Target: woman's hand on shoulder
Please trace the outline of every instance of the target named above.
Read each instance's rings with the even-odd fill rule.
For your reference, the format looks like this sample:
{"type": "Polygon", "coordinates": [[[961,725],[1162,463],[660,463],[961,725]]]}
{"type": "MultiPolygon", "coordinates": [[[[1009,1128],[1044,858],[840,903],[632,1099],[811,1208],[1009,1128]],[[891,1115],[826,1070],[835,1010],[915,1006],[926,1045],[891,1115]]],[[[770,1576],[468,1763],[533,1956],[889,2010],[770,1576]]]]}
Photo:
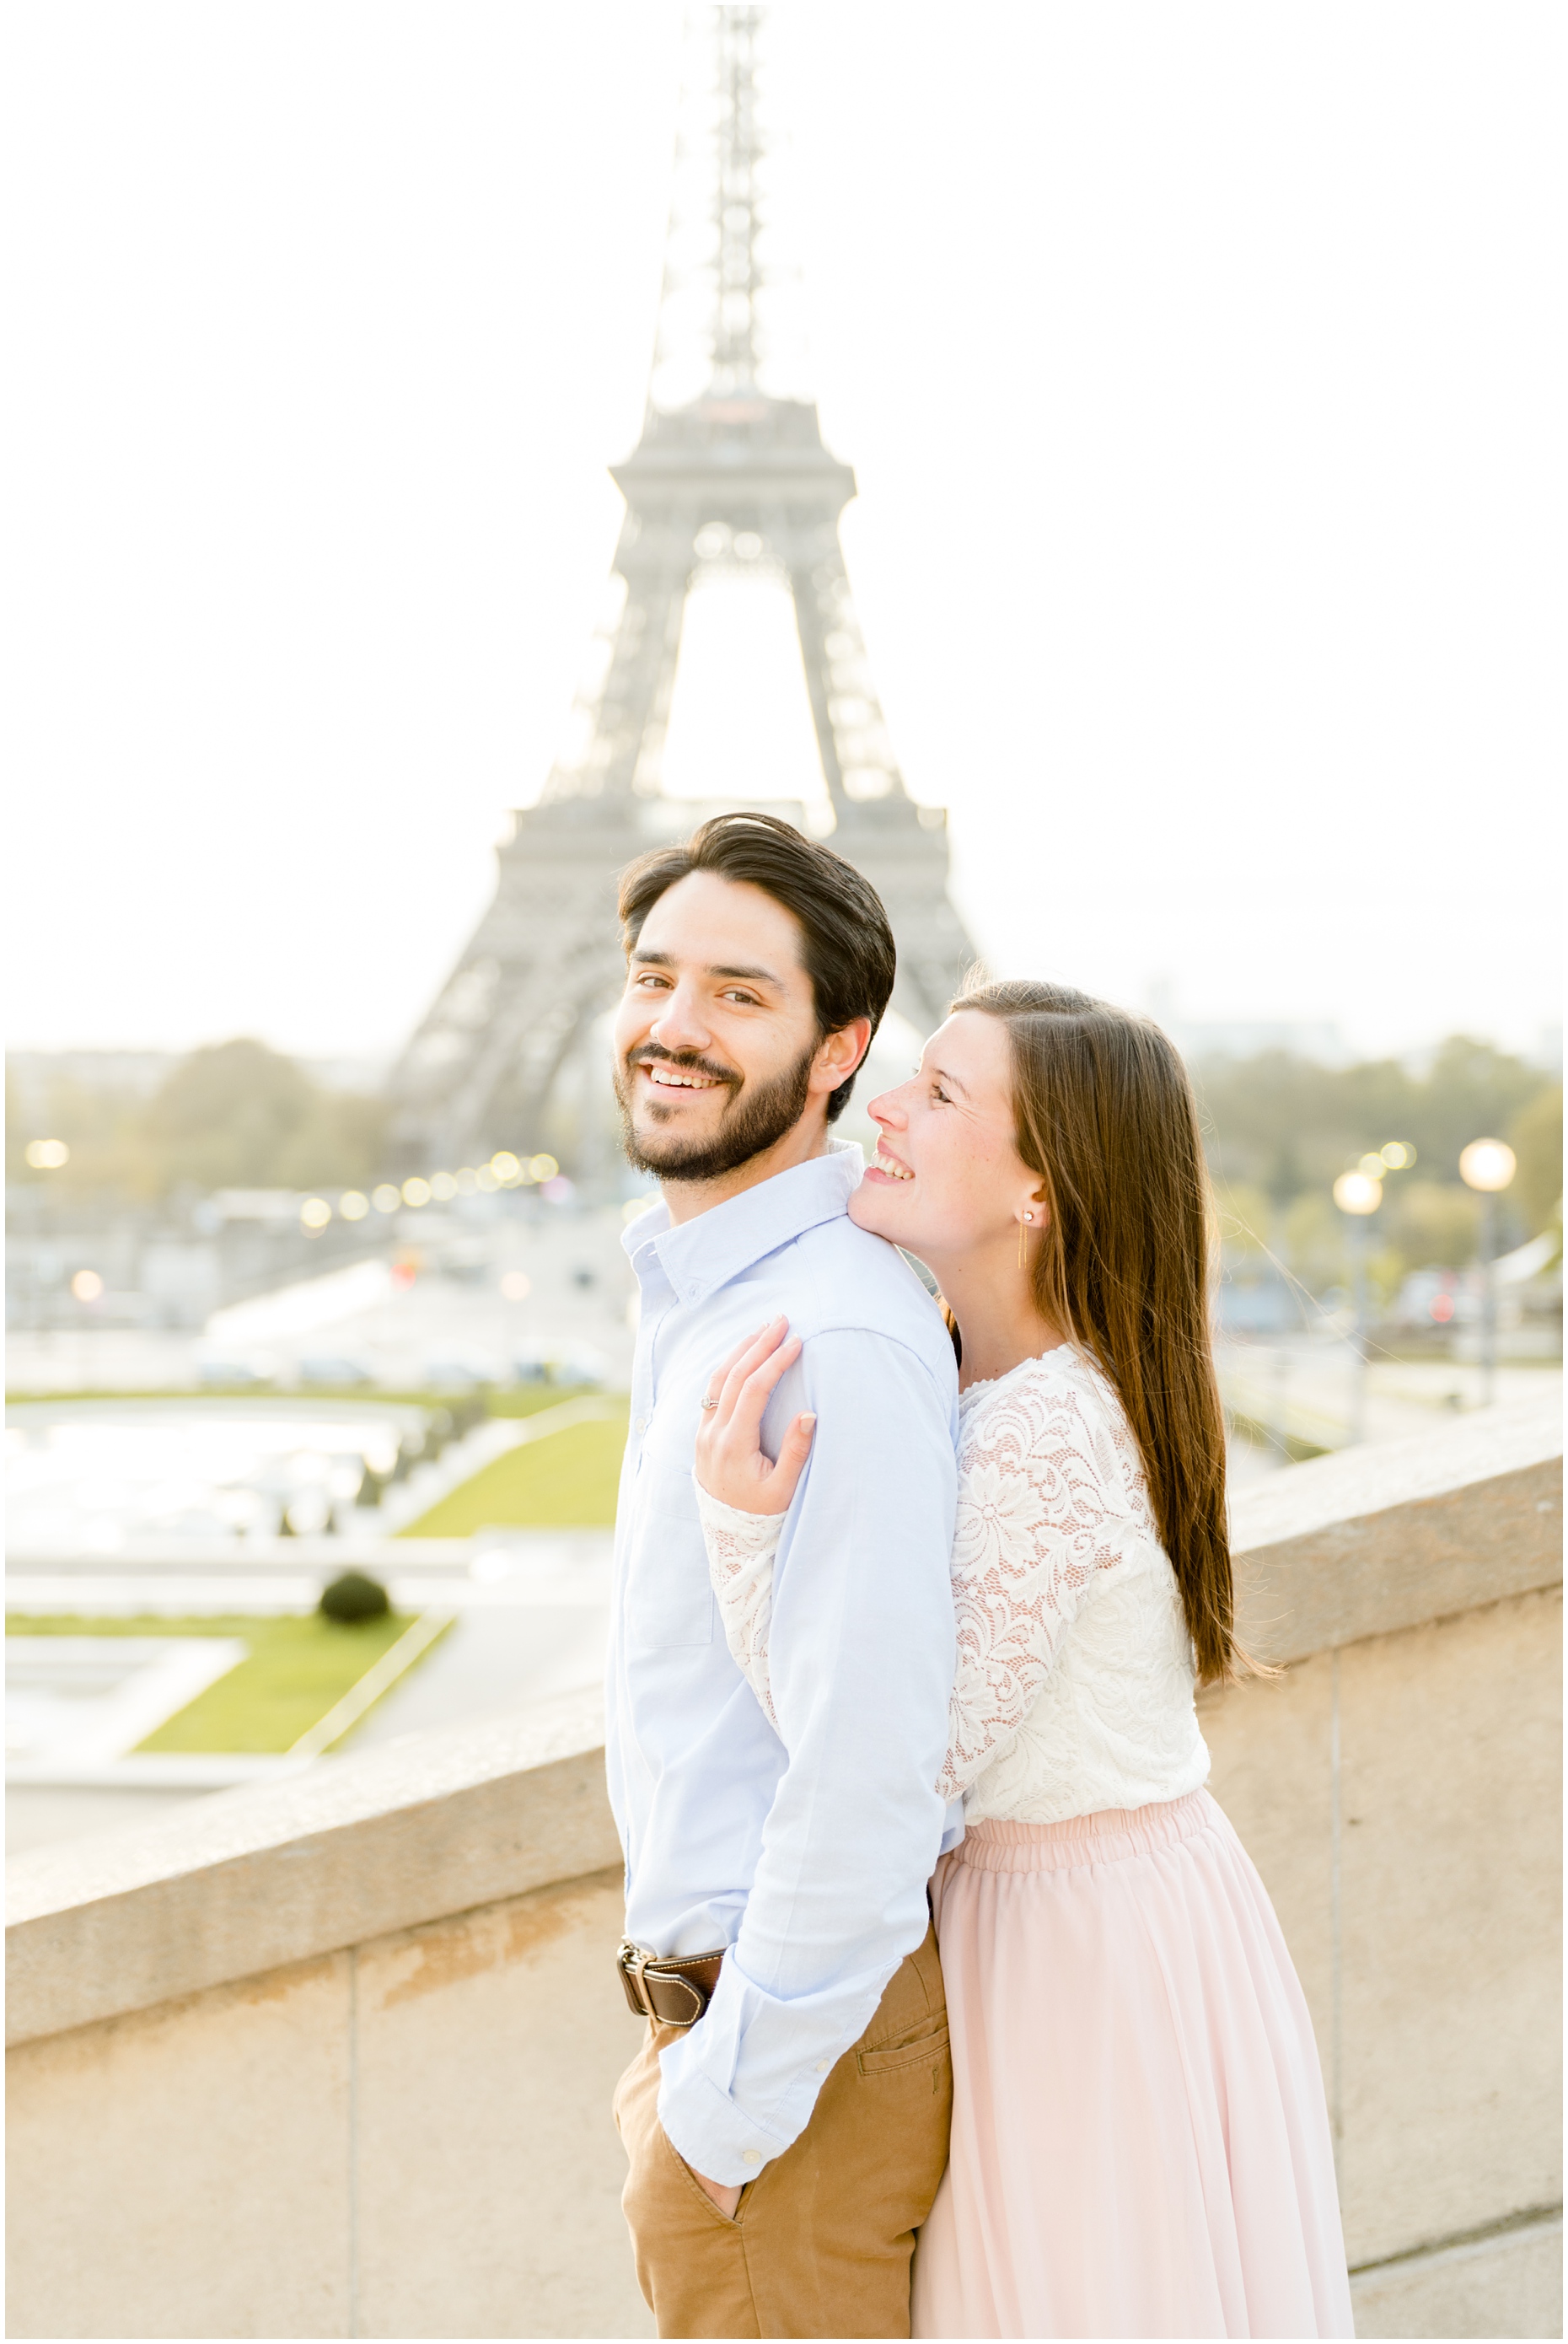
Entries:
{"type": "Polygon", "coordinates": [[[695,1472],[699,1486],[709,1496],[739,1511],[758,1514],[783,1514],[791,1501],[811,1445],[815,1417],[798,1414],[786,1432],[777,1461],[769,1460],[760,1443],[760,1422],[776,1386],[801,1352],[800,1339],[788,1337],[788,1319],[779,1318],[736,1348],[709,1381],[700,1416],[695,1448],[695,1472]]]}

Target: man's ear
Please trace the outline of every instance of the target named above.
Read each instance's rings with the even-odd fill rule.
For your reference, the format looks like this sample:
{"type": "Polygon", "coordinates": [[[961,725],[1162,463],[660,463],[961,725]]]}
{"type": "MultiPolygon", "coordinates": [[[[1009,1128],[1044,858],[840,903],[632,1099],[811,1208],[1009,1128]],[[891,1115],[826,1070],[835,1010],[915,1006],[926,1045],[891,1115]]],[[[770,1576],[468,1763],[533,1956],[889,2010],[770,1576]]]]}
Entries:
{"type": "Polygon", "coordinates": [[[814,1090],[831,1092],[853,1076],[863,1063],[871,1037],[871,1022],[861,1016],[826,1036],[819,1046],[812,1065],[811,1086],[814,1090]]]}

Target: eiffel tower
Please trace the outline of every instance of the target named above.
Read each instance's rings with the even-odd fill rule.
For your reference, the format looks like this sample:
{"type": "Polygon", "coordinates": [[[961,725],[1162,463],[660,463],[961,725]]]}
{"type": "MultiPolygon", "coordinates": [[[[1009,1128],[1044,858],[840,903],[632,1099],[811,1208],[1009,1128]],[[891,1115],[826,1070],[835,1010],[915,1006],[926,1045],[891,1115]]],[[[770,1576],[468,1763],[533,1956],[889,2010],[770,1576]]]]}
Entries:
{"type": "MultiPolygon", "coordinates": [[[[662,797],[659,769],[688,594],[705,574],[770,572],[791,594],[818,751],[832,813],[831,844],[867,874],[886,904],[898,945],[898,981],[891,1006],[923,1035],[939,1024],[974,953],[949,898],[946,810],[914,803],[900,775],[870,675],[839,543],[839,515],[857,492],[853,470],[824,448],[815,404],[768,391],[764,325],[769,275],[758,255],[764,211],[758,98],[759,6],[721,5],[709,12],[705,379],[697,395],[671,407],[649,398],[639,444],[611,473],[628,505],[612,570],[624,596],[575,712],[577,748],[555,764],[538,804],[517,813],[489,910],[390,1077],[392,1151],[399,1172],[481,1161],[500,1147],[521,1154],[549,1146],[590,1189],[607,1182],[612,1127],[598,1024],[625,978],[615,919],[618,874],[653,843],[687,833],[721,805],[662,797]]],[[[722,805],[771,811],[807,828],[805,804],[730,797],[722,805]]],[[[668,258],[660,321],[669,317],[679,266],[668,258]]]]}

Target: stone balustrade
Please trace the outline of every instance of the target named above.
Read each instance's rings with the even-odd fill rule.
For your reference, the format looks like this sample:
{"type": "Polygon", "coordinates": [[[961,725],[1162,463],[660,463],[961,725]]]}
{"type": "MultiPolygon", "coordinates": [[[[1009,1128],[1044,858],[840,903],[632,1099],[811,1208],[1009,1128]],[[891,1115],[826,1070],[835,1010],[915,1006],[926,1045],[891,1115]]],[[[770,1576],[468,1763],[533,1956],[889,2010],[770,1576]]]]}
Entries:
{"type": "MultiPolygon", "coordinates": [[[[646,2336],[652,2329],[634,2284],[618,2205],[622,2167],[608,2096],[638,2038],[610,1970],[620,1924],[618,1852],[602,1786],[602,1719],[594,1700],[577,1697],[468,1730],[427,1734],[210,1800],[135,1831],[36,1852],[12,1865],[8,1926],[12,2332],[37,2337],[646,2336]]],[[[1494,1410],[1428,1437],[1295,1466],[1241,1493],[1234,1516],[1242,1637],[1281,1671],[1201,1697],[1214,1784],[1270,1886],[1313,2011],[1333,2117],[1361,2335],[1560,2335],[1559,1988],[1561,1440],[1555,1422],[1529,1410],[1494,1410]]]]}

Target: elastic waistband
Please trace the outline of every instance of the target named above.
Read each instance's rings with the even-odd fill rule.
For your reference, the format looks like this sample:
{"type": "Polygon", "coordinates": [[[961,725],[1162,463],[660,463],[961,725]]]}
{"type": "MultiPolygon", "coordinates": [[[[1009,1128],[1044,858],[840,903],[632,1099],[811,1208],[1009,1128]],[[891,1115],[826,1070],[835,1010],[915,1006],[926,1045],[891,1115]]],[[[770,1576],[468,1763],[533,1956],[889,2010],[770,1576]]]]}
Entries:
{"type": "Polygon", "coordinates": [[[1208,1791],[1201,1789],[1174,1801],[1150,1804],[1136,1810],[1111,1810],[1044,1824],[997,1819],[970,1824],[951,1859],[980,1870],[1000,1873],[1046,1872],[1121,1861],[1174,1846],[1211,1826],[1221,1814],[1208,1791]]]}

